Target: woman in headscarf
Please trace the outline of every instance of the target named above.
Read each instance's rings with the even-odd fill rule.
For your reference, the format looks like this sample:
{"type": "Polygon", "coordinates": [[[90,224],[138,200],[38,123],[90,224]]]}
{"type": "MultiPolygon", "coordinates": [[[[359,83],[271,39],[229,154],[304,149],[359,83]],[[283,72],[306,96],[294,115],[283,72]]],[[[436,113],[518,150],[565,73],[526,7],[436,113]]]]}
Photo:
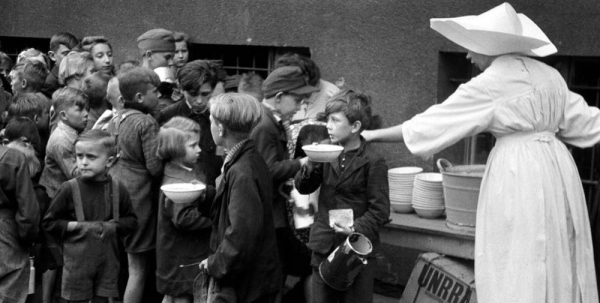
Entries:
{"type": "Polygon", "coordinates": [[[413,154],[427,158],[462,139],[486,131],[496,136],[497,142],[489,157],[480,192],[477,214],[475,248],[475,280],[478,302],[598,302],[590,228],[581,181],[573,158],[563,142],[580,147],[589,147],[600,141],[600,111],[594,107],[589,107],[582,97],[570,91],[560,74],[554,69],[527,56],[546,56],[556,52],[556,48],[536,25],[523,14],[517,14],[510,4],[504,3],[480,15],[431,20],[431,27],[452,41],[468,50],[467,58],[484,72],[462,86],[444,102],[434,106],[400,125],[386,129],[365,133],[363,137],[375,141],[403,141],[413,154]]]}

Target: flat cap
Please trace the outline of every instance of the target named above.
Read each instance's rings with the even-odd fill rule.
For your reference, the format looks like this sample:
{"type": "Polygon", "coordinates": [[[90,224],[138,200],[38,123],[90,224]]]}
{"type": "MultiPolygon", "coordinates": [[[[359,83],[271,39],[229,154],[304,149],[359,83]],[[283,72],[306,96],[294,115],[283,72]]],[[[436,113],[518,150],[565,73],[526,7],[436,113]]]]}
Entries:
{"type": "Polygon", "coordinates": [[[175,52],[175,43],[174,39],[173,32],[163,29],[159,29],[150,30],[141,35],[137,38],[137,42],[139,50],[143,53],[147,51],[162,52],[175,52]]]}
{"type": "Polygon", "coordinates": [[[296,94],[299,95],[306,95],[319,90],[319,89],[308,84],[308,78],[302,71],[300,67],[294,66],[286,66],[275,69],[267,78],[263,83],[262,88],[266,98],[270,98],[274,96],[279,92],[296,94]]]}

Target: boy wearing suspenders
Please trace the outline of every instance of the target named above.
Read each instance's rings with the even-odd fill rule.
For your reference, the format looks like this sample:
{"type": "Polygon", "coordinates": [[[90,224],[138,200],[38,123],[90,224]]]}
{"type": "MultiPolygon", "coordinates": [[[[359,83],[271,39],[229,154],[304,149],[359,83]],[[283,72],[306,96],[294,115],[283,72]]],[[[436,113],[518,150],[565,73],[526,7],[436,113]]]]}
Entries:
{"type": "Polygon", "coordinates": [[[63,241],[63,258],[62,297],[70,302],[108,302],[108,297],[118,297],[117,281],[119,272],[118,238],[127,235],[137,226],[137,219],[133,211],[129,195],[125,187],[106,173],[113,162],[116,153],[115,140],[109,134],[99,130],[91,130],[79,136],[75,142],[75,152],[80,176],[63,183],[53,200],[43,221],[44,228],[63,241]]]}

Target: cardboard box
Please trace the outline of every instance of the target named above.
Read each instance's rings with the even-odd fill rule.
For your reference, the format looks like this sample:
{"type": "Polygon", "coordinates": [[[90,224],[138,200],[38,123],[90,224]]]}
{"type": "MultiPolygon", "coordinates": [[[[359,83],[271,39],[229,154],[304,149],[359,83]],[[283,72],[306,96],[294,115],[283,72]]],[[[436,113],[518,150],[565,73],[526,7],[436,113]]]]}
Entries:
{"type": "Polygon", "coordinates": [[[400,303],[437,303],[441,302],[448,303],[477,303],[476,297],[474,275],[474,265],[472,260],[468,260],[456,258],[448,257],[435,253],[430,252],[419,255],[414,267],[407,286],[404,291],[400,303]]]}

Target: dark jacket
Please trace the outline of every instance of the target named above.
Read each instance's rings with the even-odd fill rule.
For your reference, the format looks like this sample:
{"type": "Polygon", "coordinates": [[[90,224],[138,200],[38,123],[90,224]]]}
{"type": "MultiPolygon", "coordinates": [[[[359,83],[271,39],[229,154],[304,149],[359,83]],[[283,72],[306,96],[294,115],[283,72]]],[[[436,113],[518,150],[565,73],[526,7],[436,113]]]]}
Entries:
{"type": "Polygon", "coordinates": [[[190,118],[199,124],[201,129],[200,136],[199,145],[201,149],[200,155],[194,168],[198,176],[198,180],[204,182],[209,185],[215,185],[215,179],[220,175],[223,162],[223,157],[216,154],[217,149],[212,137],[210,130],[210,113],[207,111],[203,113],[193,113],[190,108],[184,100],[166,107],[157,114],[157,121],[161,126],[175,116],[180,116],[190,118]]]}
{"type": "Polygon", "coordinates": [[[46,78],[45,83],[43,84],[41,92],[47,97],[50,99],[52,98],[52,94],[61,86],[58,79],[59,66],[55,65],[48,74],[46,78]]]}
{"type": "MultiPolygon", "coordinates": [[[[203,261],[209,254],[209,241],[211,233],[212,222],[207,217],[202,217],[197,208],[197,202],[183,203],[175,203],[166,197],[161,190],[159,198],[157,236],[157,248],[156,253],[157,259],[156,286],[159,293],[174,296],[193,295],[193,286],[194,280],[198,273],[198,268],[194,266],[180,267],[180,265],[203,261]]],[[[195,179],[194,173],[169,162],[165,166],[162,185],[178,183],[187,183],[195,179]]]]}
{"type": "Polygon", "coordinates": [[[210,241],[211,254],[208,259],[208,270],[210,275],[218,280],[222,286],[233,286],[239,302],[250,302],[278,291],[281,285],[282,277],[272,216],[271,196],[272,188],[270,174],[265,162],[257,152],[253,140],[248,140],[225,166],[223,174],[216,191],[207,191],[207,199],[214,195],[212,206],[207,203],[200,205],[205,208],[211,207],[210,213],[214,225],[210,241]]]}
{"type": "Polygon", "coordinates": [[[132,205],[138,218],[138,226],[135,231],[125,238],[125,248],[127,253],[140,253],[155,249],[156,241],[157,207],[159,184],[163,171],[163,161],[157,157],[157,136],[159,127],[154,118],[135,109],[125,108],[119,114],[120,123],[117,130],[116,124],[111,124],[109,128],[110,134],[118,134],[117,143],[120,153],[118,160],[111,167],[109,171],[111,176],[123,183],[129,191],[132,205]]]}
{"type": "Polygon", "coordinates": [[[182,102],[178,102],[174,104],[168,106],[160,110],[156,116],[157,122],[161,125],[165,124],[169,120],[174,117],[177,116],[189,117],[192,113],[191,109],[187,104],[185,100],[182,100],[182,102]]]}
{"type": "Polygon", "coordinates": [[[264,114],[259,123],[252,131],[250,136],[256,143],[257,150],[262,156],[266,162],[273,178],[273,211],[275,228],[289,227],[286,210],[287,199],[279,193],[279,186],[295,176],[300,169],[300,164],[299,160],[293,160],[289,159],[289,154],[287,150],[287,136],[284,128],[275,118],[270,109],[264,107],[264,114]]]}
{"type": "Polygon", "coordinates": [[[317,266],[330,253],[346,239],[345,235],[335,233],[329,225],[329,210],[336,209],[352,209],[354,217],[354,227],[357,232],[363,234],[372,242],[375,252],[380,247],[379,227],[388,222],[390,212],[389,189],[387,173],[388,169],[384,158],[379,155],[372,146],[368,144],[362,139],[361,144],[354,159],[347,166],[345,170],[341,173],[338,160],[328,163],[317,165],[310,175],[305,167],[295,176],[295,188],[302,194],[311,193],[321,186],[318,205],[318,211],[315,215],[315,222],[311,228],[309,246],[313,252],[312,266],[317,266]]]}
{"type": "MultiPolygon", "coordinates": [[[[39,231],[40,211],[31,180],[26,160],[22,153],[16,150],[0,145],[0,221],[4,221],[13,226],[0,234],[0,241],[4,242],[2,246],[17,243],[10,243],[11,241],[18,240],[20,245],[26,247],[34,241],[39,231]]],[[[12,255],[5,255],[7,262],[12,255]]]]}

